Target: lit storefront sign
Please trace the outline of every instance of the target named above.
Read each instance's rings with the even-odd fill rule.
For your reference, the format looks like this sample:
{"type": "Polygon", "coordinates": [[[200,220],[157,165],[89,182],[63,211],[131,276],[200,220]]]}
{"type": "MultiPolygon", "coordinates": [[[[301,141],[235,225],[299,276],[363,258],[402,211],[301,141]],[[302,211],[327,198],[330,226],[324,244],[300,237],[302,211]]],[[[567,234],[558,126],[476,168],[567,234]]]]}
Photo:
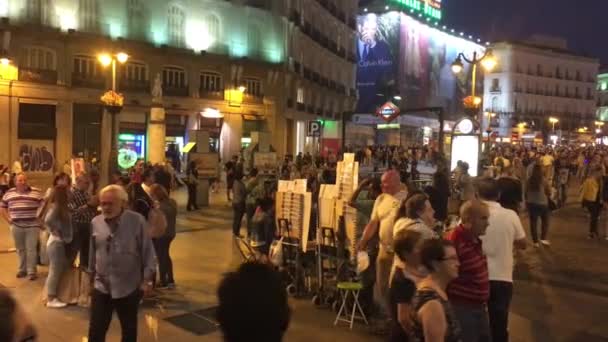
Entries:
{"type": "Polygon", "coordinates": [[[132,167],[136,164],[137,160],[141,158],[145,158],[145,152],[144,148],[145,144],[145,135],[129,134],[120,134],[118,138],[119,142],[118,147],[118,165],[123,169],[127,169],[132,167]]]}
{"type": "Polygon", "coordinates": [[[442,15],[441,0],[392,0],[392,2],[400,5],[407,9],[420,13],[427,17],[438,20],[442,19],[442,15]]]}

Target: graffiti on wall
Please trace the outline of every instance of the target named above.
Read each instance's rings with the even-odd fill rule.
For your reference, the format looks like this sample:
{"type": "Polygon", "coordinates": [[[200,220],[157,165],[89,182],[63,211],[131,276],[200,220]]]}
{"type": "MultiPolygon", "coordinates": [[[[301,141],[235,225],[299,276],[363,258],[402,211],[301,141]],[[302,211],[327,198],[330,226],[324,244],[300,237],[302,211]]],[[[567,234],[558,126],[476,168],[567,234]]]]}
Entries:
{"type": "Polygon", "coordinates": [[[53,172],[53,169],[55,158],[53,154],[54,149],[53,146],[53,141],[21,141],[19,147],[19,158],[24,172],[53,172]]]}

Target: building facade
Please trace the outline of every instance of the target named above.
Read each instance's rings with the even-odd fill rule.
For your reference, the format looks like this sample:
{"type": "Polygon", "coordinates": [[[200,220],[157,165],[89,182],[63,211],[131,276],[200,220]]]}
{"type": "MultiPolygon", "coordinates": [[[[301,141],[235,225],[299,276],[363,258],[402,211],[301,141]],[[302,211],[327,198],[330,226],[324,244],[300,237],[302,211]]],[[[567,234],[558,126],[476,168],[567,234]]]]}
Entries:
{"type": "MultiPolygon", "coordinates": [[[[159,0],[11,0],[0,3],[1,27],[4,33],[3,50],[10,63],[0,65],[0,106],[5,114],[0,117],[0,144],[8,147],[0,150],[0,163],[7,165],[18,159],[34,177],[48,178],[73,156],[101,159],[103,171],[109,160],[109,146],[112,138],[111,117],[101,105],[100,96],[111,87],[111,72],[96,61],[98,54],[124,52],[131,56],[125,65],[117,65],[117,90],[125,95],[124,108],[118,116],[119,145],[133,149],[138,157],[146,157],[152,100],[151,90],[158,79],[162,85],[166,143],[180,146],[188,141],[189,131],[198,129],[210,131],[210,145],[224,160],[236,154],[250,142],[252,131],[270,132],[272,145],[279,155],[296,153],[306,140],[306,132],[300,128],[305,120],[341,120],[343,113],[352,110],[354,99],[353,29],[356,6],[353,1],[213,0],[198,1],[188,0],[163,1],[159,0]],[[207,109],[219,110],[223,118],[207,119],[199,114],[207,109]]],[[[331,139],[338,140],[332,132],[331,139]]]]}
{"type": "Polygon", "coordinates": [[[596,116],[598,121],[608,121],[608,72],[600,72],[597,77],[597,114],[596,116]]]}
{"type": "Polygon", "coordinates": [[[577,55],[567,50],[567,43],[560,39],[537,36],[526,42],[499,42],[491,44],[492,51],[496,57],[498,64],[492,72],[485,75],[483,105],[485,113],[493,113],[493,115],[484,115],[483,126],[488,127],[488,117],[490,129],[502,137],[517,138],[522,134],[521,129],[524,125],[528,134],[537,133],[545,136],[552,134],[555,125],[555,134],[575,132],[580,128],[587,127],[592,130],[596,109],[596,77],[600,62],[593,58],[577,55]],[[560,121],[552,124],[548,118],[555,118],[560,121]],[[520,123],[520,129],[515,128],[520,123]]]}

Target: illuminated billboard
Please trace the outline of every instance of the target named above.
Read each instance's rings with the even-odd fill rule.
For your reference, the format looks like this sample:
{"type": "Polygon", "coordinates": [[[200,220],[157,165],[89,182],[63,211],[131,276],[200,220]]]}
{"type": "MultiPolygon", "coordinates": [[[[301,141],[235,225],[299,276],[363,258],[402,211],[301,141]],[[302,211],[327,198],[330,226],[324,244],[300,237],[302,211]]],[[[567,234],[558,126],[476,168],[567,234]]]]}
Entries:
{"type": "Polygon", "coordinates": [[[391,0],[391,2],[397,4],[401,6],[405,9],[409,10],[413,13],[418,13],[432,19],[438,20],[442,19],[442,13],[441,0],[391,0]]]}
{"type": "Polygon", "coordinates": [[[369,13],[358,17],[357,51],[358,55],[357,72],[357,88],[359,96],[356,113],[375,113],[377,107],[385,103],[389,94],[398,95],[402,98],[400,108],[435,107],[443,107],[447,115],[458,116],[463,113],[462,100],[470,90],[470,65],[465,65],[465,70],[456,77],[451,70],[451,64],[461,51],[470,57],[474,51],[483,52],[483,47],[470,41],[447,33],[424,24],[403,13],[393,11],[382,14],[369,13]]]}

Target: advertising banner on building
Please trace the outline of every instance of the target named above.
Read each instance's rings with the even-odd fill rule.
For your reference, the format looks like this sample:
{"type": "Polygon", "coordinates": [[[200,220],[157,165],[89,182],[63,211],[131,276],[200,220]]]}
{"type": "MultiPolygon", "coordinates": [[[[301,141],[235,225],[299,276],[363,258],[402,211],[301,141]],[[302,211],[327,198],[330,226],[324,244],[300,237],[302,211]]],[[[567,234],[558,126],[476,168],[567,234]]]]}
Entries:
{"type": "Polygon", "coordinates": [[[470,90],[471,69],[469,65],[457,77],[451,72],[451,64],[461,52],[470,57],[474,51],[483,53],[483,47],[468,40],[447,33],[416,20],[403,13],[393,11],[382,14],[369,13],[358,17],[357,51],[358,55],[357,74],[357,87],[359,98],[356,113],[374,113],[378,107],[387,101],[389,96],[400,95],[403,100],[399,104],[400,108],[443,107],[447,116],[456,116],[462,114],[462,100],[470,90]]]}
{"type": "Polygon", "coordinates": [[[19,147],[19,160],[23,172],[32,173],[45,173],[52,174],[54,169],[53,168],[55,163],[54,146],[54,140],[28,140],[22,139],[18,141],[19,147]]]}

